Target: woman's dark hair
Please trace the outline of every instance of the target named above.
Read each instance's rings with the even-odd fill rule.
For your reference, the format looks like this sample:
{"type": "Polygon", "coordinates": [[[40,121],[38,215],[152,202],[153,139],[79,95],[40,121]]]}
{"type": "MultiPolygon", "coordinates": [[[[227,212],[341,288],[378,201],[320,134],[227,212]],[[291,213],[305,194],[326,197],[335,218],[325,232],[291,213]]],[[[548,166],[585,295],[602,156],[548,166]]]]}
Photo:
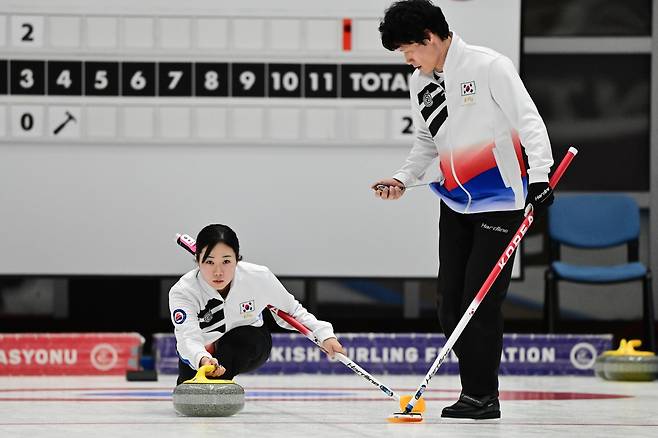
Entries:
{"type": "Polygon", "coordinates": [[[449,38],[449,27],[440,7],[434,5],[428,0],[402,0],[394,3],[386,10],[385,15],[379,26],[383,46],[390,51],[397,50],[401,45],[416,43],[423,44],[428,38],[427,32],[433,32],[443,40],[449,38]]]}
{"type": "Polygon", "coordinates": [[[242,259],[239,252],[239,241],[235,232],[228,226],[220,224],[211,224],[204,227],[198,234],[196,240],[196,251],[195,258],[202,263],[206,261],[214,247],[219,243],[223,243],[233,249],[238,261],[242,259]]]}

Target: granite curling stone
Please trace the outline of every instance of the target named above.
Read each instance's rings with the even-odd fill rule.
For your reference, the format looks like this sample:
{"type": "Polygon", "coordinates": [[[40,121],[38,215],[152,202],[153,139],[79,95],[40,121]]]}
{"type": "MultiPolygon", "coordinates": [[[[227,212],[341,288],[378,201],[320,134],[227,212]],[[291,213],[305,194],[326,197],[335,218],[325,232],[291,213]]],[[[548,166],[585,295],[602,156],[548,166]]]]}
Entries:
{"type": "Polygon", "coordinates": [[[180,415],[196,417],[227,417],[237,413],[243,409],[245,401],[244,389],[239,385],[231,380],[208,379],[205,374],[213,369],[214,365],[205,365],[199,369],[195,377],[182,383],[175,388],[173,394],[174,408],[180,415]]]}
{"type": "Polygon", "coordinates": [[[627,341],[622,338],[619,348],[616,350],[607,351],[597,358],[594,367],[596,375],[607,380],[618,381],[652,381],[658,378],[658,358],[653,352],[645,351],[638,351],[634,349],[642,344],[640,340],[633,340],[627,341]]]}
{"type": "Polygon", "coordinates": [[[606,379],[604,367],[607,360],[607,359],[612,356],[605,354],[609,352],[610,351],[607,351],[597,357],[594,364],[594,372],[596,376],[602,379],[606,379]]]}

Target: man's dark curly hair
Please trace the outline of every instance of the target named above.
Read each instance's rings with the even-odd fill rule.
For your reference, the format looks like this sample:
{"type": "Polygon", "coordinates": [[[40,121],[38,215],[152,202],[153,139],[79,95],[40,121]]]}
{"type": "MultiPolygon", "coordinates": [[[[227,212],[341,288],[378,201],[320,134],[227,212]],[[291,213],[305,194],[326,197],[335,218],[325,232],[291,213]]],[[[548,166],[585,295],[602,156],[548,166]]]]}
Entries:
{"type": "Polygon", "coordinates": [[[422,43],[428,38],[427,31],[434,33],[442,39],[449,38],[449,27],[440,7],[434,5],[428,0],[402,0],[394,3],[386,10],[385,15],[379,26],[383,46],[390,51],[397,50],[402,44],[422,43]]]}

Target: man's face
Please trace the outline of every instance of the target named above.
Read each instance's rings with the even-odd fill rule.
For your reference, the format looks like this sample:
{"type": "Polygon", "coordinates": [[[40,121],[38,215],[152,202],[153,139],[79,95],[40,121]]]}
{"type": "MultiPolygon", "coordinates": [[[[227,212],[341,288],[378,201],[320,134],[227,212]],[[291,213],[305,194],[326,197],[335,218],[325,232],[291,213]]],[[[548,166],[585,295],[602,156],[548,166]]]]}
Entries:
{"type": "Polygon", "coordinates": [[[402,44],[398,49],[404,55],[406,63],[421,70],[426,75],[430,75],[433,70],[443,71],[444,64],[451,41],[450,37],[443,40],[435,34],[429,31],[425,34],[429,37],[421,43],[402,44]]]}
{"type": "Polygon", "coordinates": [[[424,74],[429,75],[437,66],[440,56],[440,52],[437,46],[427,39],[424,44],[414,43],[401,45],[398,50],[405,56],[405,63],[421,70],[424,74]]]}

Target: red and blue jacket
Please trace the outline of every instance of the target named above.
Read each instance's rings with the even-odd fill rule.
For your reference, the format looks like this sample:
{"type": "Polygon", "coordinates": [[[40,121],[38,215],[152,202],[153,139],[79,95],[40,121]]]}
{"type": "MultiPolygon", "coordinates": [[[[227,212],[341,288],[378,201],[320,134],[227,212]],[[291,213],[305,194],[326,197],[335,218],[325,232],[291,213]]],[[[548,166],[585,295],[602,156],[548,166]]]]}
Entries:
{"type": "Polygon", "coordinates": [[[416,137],[404,166],[392,176],[406,185],[422,179],[429,166],[437,157],[440,174],[439,182],[431,184],[432,188],[450,208],[461,213],[472,213],[523,209],[528,183],[548,182],[548,175],[553,162],[549,137],[544,123],[511,61],[506,57],[488,48],[468,45],[453,32],[443,71],[427,76],[417,69],[412,75],[409,84],[416,137]],[[523,162],[522,147],[528,158],[528,170],[523,162]]]}

